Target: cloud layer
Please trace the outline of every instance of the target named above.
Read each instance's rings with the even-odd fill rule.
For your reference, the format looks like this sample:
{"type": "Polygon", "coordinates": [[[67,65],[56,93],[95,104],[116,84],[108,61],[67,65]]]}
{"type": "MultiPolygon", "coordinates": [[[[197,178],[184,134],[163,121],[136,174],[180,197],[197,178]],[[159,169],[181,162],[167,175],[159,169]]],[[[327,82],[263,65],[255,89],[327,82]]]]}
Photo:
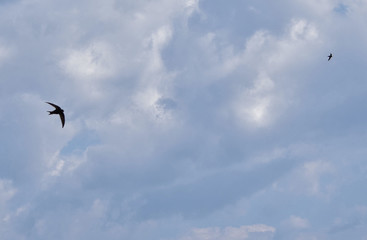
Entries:
{"type": "Polygon", "coordinates": [[[0,234],[3,239],[111,239],[152,240],[327,239],[362,239],[366,237],[367,209],[364,187],[366,183],[366,91],[365,28],[367,4],[362,1],[347,0],[336,3],[330,0],[300,1],[245,1],[193,0],[121,1],[109,0],[69,1],[19,0],[0,2],[0,124],[2,131],[0,138],[0,234]],[[62,130],[59,118],[46,115],[49,108],[45,101],[54,102],[66,110],[66,125],[62,130]],[[327,56],[331,51],[335,57],[328,63],[327,56]]]}

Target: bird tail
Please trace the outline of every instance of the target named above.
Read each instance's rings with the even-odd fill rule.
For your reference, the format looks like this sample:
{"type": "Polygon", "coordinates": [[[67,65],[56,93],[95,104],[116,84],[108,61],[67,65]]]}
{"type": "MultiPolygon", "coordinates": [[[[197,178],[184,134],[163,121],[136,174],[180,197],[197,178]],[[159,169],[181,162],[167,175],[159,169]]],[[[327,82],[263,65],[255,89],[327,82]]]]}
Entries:
{"type": "Polygon", "coordinates": [[[51,111],[47,111],[49,114],[50,116],[52,114],[51,111]]]}

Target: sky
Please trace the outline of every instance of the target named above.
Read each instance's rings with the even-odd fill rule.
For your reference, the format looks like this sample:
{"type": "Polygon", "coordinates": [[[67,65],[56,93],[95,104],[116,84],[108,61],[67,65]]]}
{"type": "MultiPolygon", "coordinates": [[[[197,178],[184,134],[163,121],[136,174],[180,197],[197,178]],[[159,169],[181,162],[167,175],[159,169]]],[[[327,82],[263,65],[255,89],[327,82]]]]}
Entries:
{"type": "Polygon", "coordinates": [[[367,69],[367,30],[367,2],[362,0],[138,0],[0,0],[0,237],[5,240],[98,240],[102,239],[117,240],[316,240],[367,239],[367,69]],[[66,123],[63,129],[58,116],[47,114],[54,108],[44,102],[53,102],[65,109],[66,123]],[[334,57],[327,61],[330,52],[334,57]]]}

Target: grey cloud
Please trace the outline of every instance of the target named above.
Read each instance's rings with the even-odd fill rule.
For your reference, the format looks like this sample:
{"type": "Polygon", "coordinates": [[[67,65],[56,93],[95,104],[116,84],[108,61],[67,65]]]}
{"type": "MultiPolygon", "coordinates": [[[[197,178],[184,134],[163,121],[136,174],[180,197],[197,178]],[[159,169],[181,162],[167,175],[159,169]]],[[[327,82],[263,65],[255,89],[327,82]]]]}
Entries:
{"type": "Polygon", "coordinates": [[[160,107],[166,110],[176,109],[175,108],[177,107],[177,103],[172,99],[168,98],[161,98],[157,100],[156,104],[160,107]]]}
{"type": "Polygon", "coordinates": [[[149,218],[166,217],[172,215],[178,215],[191,218],[201,217],[235,202],[242,198],[249,197],[258,191],[267,187],[275,180],[282,176],[292,168],[291,160],[278,160],[268,165],[257,168],[250,171],[223,171],[203,177],[191,183],[165,188],[142,196],[143,202],[145,202],[144,206],[137,213],[137,218],[149,218]]]}
{"type": "Polygon", "coordinates": [[[344,15],[348,13],[349,9],[348,5],[341,3],[339,5],[334,8],[335,13],[336,12],[344,15]]]}
{"type": "MultiPolygon", "coordinates": [[[[333,1],[237,1],[198,1],[198,10],[189,14],[182,6],[188,2],[162,0],[157,1],[68,1],[60,2],[4,1],[0,3],[0,124],[2,131],[0,138],[0,178],[11,183],[11,188],[17,190],[1,209],[1,228],[6,239],[171,239],[181,239],[190,229],[262,224],[270,225],[277,229],[274,238],[293,239],[305,232],[291,232],[287,226],[279,226],[281,221],[292,215],[309,219],[309,237],[318,236],[323,239],[343,239],[344,235],[365,225],[363,218],[353,228],[329,232],[336,217],[346,218],[334,230],[353,224],[354,215],[337,211],[341,205],[351,208],[365,198],[360,186],[364,186],[365,164],[365,82],[364,37],[363,25],[365,4],[344,2],[337,7],[333,1]],[[312,161],[329,162],[336,174],[318,174],[317,183],[324,194],[308,195],[302,188],[303,165],[312,161]],[[237,116],[234,108],[252,109],[259,114],[258,101],[268,100],[267,124],[259,125],[237,116]],[[67,126],[61,132],[58,119],[49,119],[44,101],[59,102],[67,113],[67,126]],[[326,57],[331,50],[334,55],[333,61],[327,62],[326,57]],[[306,150],[296,150],[295,145],[305,146],[306,150]]],[[[354,233],[356,239],[364,234],[361,230],[354,233]]]]}

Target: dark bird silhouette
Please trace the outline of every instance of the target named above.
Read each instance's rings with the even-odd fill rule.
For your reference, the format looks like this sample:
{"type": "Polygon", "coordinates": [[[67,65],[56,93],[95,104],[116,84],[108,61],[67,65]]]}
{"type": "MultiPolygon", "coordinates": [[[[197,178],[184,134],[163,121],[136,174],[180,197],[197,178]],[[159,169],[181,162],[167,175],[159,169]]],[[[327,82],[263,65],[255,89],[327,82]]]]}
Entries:
{"type": "Polygon", "coordinates": [[[330,60],[333,56],[331,52],[330,55],[328,57],[328,61],[330,61],[330,60]]]}
{"type": "Polygon", "coordinates": [[[45,102],[47,103],[56,108],[54,109],[56,110],[51,111],[47,111],[49,112],[49,115],[56,114],[58,114],[60,117],[62,125],[62,129],[63,128],[65,123],[65,119],[64,110],[60,108],[60,107],[55,104],[49,102],[45,102]]]}

